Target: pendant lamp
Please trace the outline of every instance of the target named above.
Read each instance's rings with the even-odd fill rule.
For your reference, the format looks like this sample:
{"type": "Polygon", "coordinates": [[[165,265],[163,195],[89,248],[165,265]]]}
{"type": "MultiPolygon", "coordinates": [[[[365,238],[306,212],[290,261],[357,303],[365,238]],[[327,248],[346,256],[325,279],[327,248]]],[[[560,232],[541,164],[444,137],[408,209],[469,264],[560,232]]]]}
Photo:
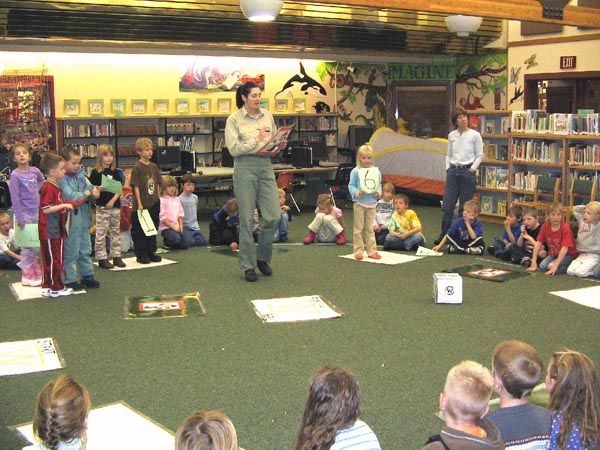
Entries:
{"type": "Polygon", "coordinates": [[[283,4],[283,0],[240,0],[240,8],[247,19],[251,21],[260,22],[273,21],[279,13],[283,4]]]}
{"type": "Polygon", "coordinates": [[[467,37],[471,33],[473,33],[477,31],[482,22],[482,17],[473,16],[457,15],[447,16],[445,20],[446,25],[449,31],[456,32],[459,37],[467,37]]]}

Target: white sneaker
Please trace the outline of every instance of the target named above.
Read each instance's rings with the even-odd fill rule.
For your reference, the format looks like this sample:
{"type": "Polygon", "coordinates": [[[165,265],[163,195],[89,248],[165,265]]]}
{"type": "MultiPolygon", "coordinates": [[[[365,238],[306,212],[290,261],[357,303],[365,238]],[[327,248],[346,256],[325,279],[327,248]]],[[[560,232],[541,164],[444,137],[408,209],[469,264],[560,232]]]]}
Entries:
{"type": "Polygon", "coordinates": [[[65,287],[61,290],[57,291],[53,291],[58,295],[56,296],[68,296],[72,294],[73,293],[73,289],[65,287]]]}
{"type": "Polygon", "coordinates": [[[40,279],[32,279],[22,278],[22,285],[25,286],[30,286],[34,287],[41,286],[42,282],[42,280],[40,279]]]}

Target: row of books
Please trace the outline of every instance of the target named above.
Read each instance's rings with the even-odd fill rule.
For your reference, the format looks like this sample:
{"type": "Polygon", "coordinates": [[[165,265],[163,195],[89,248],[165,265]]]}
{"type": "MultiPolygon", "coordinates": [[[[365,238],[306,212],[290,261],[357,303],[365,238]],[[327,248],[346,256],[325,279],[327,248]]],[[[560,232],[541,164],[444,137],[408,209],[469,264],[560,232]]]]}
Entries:
{"type": "Polygon", "coordinates": [[[112,121],[107,123],[70,125],[69,123],[64,126],[64,137],[68,138],[79,137],[109,137],[114,135],[113,125],[112,121]]]}
{"type": "Polygon", "coordinates": [[[508,190],[509,182],[509,173],[507,168],[492,166],[481,166],[478,168],[477,175],[478,185],[484,187],[499,189],[504,189],[508,190]]]}
{"type": "Polygon", "coordinates": [[[568,164],[600,167],[600,145],[596,144],[572,144],[569,149],[568,153],[569,157],[568,164]]]}
{"type": "Polygon", "coordinates": [[[561,145],[555,141],[517,139],[513,139],[512,144],[511,152],[513,160],[520,161],[540,162],[549,163],[559,163],[563,157],[563,150],[561,145]]]}
{"type": "Polygon", "coordinates": [[[510,131],[510,116],[484,116],[486,115],[476,116],[470,116],[469,125],[470,127],[479,131],[482,135],[491,134],[508,134],[510,131]]]}
{"type": "Polygon", "coordinates": [[[506,207],[507,203],[506,200],[498,200],[494,206],[494,197],[490,196],[484,195],[480,197],[480,207],[481,213],[488,214],[498,214],[503,216],[506,215],[506,207]]]}
{"type": "MultiPolygon", "coordinates": [[[[537,180],[540,175],[541,174],[529,171],[521,171],[513,173],[513,181],[512,188],[517,190],[521,190],[533,192],[537,185],[537,180]]],[[[560,178],[562,174],[558,173],[547,173],[543,175],[553,177],[560,178]]]]}
{"type": "Polygon", "coordinates": [[[92,143],[90,144],[77,144],[71,145],[74,147],[79,151],[80,155],[84,158],[94,158],[96,157],[97,145],[92,143]]]}
{"type": "Polygon", "coordinates": [[[336,117],[329,117],[322,116],[318,117],[299,117],[299,130],[304,131],[321,131],[336,130],[336,117]]]}
{"type": "Polygon", "coordinates": [[[155,135],[159,134],[159,130],[158,125],[152,124],[117,124],[117,134],[124,136],[134,136],[155,135]]]}
{"type": "Polygon", "coordinates": [[[484,160],[497,160],[508,161],[509,152],[508,151],[508,144],[502,144],[498,145],[485,140],[483,141],[484,147],[484,160]]]}
{"type": "Polygon", "coordinates": [[[524,111],[513,111],[511,115],[510,126],[512,132],[537,133],[564,135],[578,134],[585,135],[600,135],[600,123],[599,114],[592,111],[594,110],[581,110],[576,114],[559,113],[549,114],[543,110],[532,109],[524,111]]]}
{"type": "Polygon", "coordinates": [[[167,146],[179,146],[181,151],[186,151],[190,152],[194,151],[203,152],[209,151],[212,147],[212,143],[210,141],[210,136],[201,136],[198,140],[196,136],[182,136],[181,139],[176,139],[172,136],[167,139],[167,146]],[[209,138],[208,142],[206,138],[209,138]],[[201,139],[204,137],[206,139],[201,139]],[[206,144],[210,144],[207,146],[206,144]]]}
{"type": "Polygon", "coordinates": [[[202,123],[187,122],[179,122],[175,123],[168,123],[166,126],[167,134],[211,134],[210,125],[208,130],[202,123]]]}

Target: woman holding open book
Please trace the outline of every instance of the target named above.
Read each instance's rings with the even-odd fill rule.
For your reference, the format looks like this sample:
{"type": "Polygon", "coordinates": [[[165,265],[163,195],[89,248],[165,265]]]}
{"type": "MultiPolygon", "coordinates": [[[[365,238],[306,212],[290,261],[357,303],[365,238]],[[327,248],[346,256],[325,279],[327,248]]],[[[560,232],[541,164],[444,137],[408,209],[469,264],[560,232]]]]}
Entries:
{"type": "Polygon", "coordinates": [[[251,81],[241,85],[236,91],[236,104],[239,109],[228,117],[225,129],[225,143],[234,160],[234,170],[233,183],[235,195],[239,205],[240,228],[239,233],[239,265],[247,281],[252,282],[257,281],[256,267],[265,277],[273,274],[269,264],[272,256],[273,237],[281,214],[278,198],[278,190],[270,158],[278,149],[271,154],[263,151],[275,134],[276,128],[273,116],[269,111],[260,108],[261,90],[259,86],[251,81]],[[254,208],[258,208],[262,216],[261,225],[262,231],[256,248],[252,233],[254,208]]]}

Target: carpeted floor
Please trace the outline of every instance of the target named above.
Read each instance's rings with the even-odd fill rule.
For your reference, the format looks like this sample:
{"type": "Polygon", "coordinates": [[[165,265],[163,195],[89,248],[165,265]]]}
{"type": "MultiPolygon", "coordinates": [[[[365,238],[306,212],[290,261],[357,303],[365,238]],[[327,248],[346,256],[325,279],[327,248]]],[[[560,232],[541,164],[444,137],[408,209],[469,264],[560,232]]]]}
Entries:
{"type": "MultiPolygon", "coordinates": [[[[384,449],[419,449],[430,435],[439,431],[443,423],[434,416],[447,369],[462,360],[473,359],[489,365],[492,349],[501,339],[518,338],[535,345],[546,361],[552,351],[563,345],[585,352],[600,365],[600,310],[584,307],[552,295],[547,292],[591,286],[598,283],[566,276],[547,277],[540,273],[501,283],[464,278],[464,305],[434,305],[432,273],[473,263],[484,263],[492,257],[445,255],[394,266],[359,263],[337,257],[351,251],[351,246],[299,245],[313,214],[308,211],[292,220],[289,245],[277,244],[290,251],[274,254],[274,276],[252,284],[244,281],[234,258],[201,248],[166,255],[179,263],[155,269],[120,272],[96,271],[102,288],[76,297],[16,302],[6,285],[19,279],[17,272],[0,272],[3,283],[0,305],[0,342],[51,336],[56,339],[66,361],[66,370],[87,386],[96,405],[122,400],[172,430],[195,409],[212,407],[224,410],[235,423],[241,445],[248,450],[291,449],[296,437],[312,372],[324,365],[339,365],[354,371],[363,390],[363,418],[375,430],[384,449]],[[319,294],[345,313],[341,319],[291,324],[262,324],[248,303],[254,299],[293,296],[319,294]],[[124,297],[131,295],[187,292],[199,290],[209,314],[199,317],[142,321],[123,319],[124,297]]],[[[32,419],[36,393],[57,371],[0,378],[0,449],[21,449],[21,443],[5,426],[32,419]]],[[[421,218],[430,247],[439,230],[441,209],[428,206],[413,206],[421,218]]],[[[499,225],[485,224],[487,241],[502,231],[499,225]]],[[[352,211],[344,212],[351,227],[352,211]]]]}

